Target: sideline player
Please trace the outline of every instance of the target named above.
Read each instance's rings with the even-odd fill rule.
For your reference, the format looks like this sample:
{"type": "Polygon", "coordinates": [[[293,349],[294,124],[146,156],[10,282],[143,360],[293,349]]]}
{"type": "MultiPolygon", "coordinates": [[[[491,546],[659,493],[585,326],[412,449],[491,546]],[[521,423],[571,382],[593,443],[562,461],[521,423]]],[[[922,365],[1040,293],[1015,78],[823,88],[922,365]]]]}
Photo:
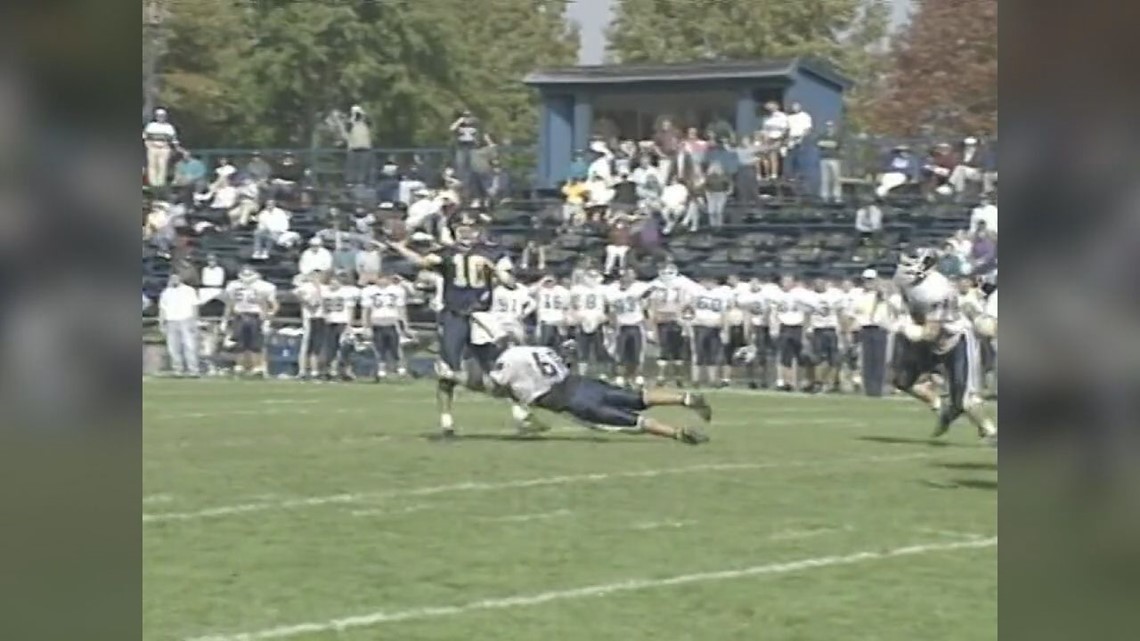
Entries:
{"type": "Polygon", "coordinates": [[[346,335],[352,336],[354,332],[353,325],[360,296],[360,292],[347,272],[340,271],[333,274],[328,283],[322,286],[320,295],[323,315],[325,319],[325,340],[320,361],[320,376],[327,380],[333,379],[333,367],[340,378],[351,378],[349,358],[343,340],[346,335]]]}
{"type": "Polygon", "coordinates": [[[618,362],[619,369],[614,382],[619,386],[624,386],[627,378],[635,385],[643,386],[645,382],[642,372],[642,352],[645,341],[646,299],[652,290],[649,283],[636,281],[634,271],[627,269],[622,272],[619,283],[611,284],[607,294],[607,305],[611,318],[611,325],[616,328],[616,339],[615,358],[618,362]]]}
{"type": "Polygon", "coordinates": [[[519,343],[524,343],[526,334],[524,319],[535,310],[536,303],[527,288],[521,287],[512,289],[499,283],[492,292],[492,308],[495,318],[502,330],[519,343]]]}
{"type": "Polygon", "coordinates": [[[683,387],[682,379],[684,364],[685,332],[680,321],[690,290],[698,285],[691,279],[680,274],[677,266],[669,262],[661,270],[658,277],[651,285],[654,290],[650,300],[650,315],[652,324],[655,330],[659,348],[656,381],[658,386],[664,385],[667,378],[673,376],[678,387],[683,387]]]}
{"type": "Polygon", "coordinates": [[[302,343],[299,350],[298,367],[298,378],[305,380],[319,371],[320,354],[323,349],[325,337],[325,323],[321,301],[321,272],[315,271],[307,274],[300,274],[294,279],[295,287],[294,292],[300,304],[302,320],[302,343]]]}
{"type": "Polygon", "coordinates": [[[278,312],[278,302],[276,296],[276,286],[260,278],[262,277],[249,265],[241,267],[237,279],[229,282],[224,291],[225,308],[223,315],[223,327],[232,327],[233,335],[239,353],[236,372],[264,376],[266,372],[263,348],[263,334],[268,320],[278,312]]]}
{"type": "MultiPolygon", "coordinates": [[[[711,419],[712,409],[701,394],[660,389],[629,390],[595,379],[572,374],[567,365],[557,352],[547,347],[525,346],[507,347],[498,358],[490,375],[496,395],[508,396],[516,402],[515,418],[521,424],[537,425],[527,407],[532,406],[558,413],[570,414],[594,429],[632,433],[645,433],[694,445],[708,442],[708,437],[698,427],[678,428],[642,413],[648,408],[658,406],[682,406],[691,409],[707,422],[711,419]],[[619,430],[606,430],[596,425],[615,427],[619,430]]],[[[563,348],[573,350],[575,343],[567,340],[563,348]]]]}
{"type": "Polygon", "coordinates": [[[554,276],[544,276],[532,290],[532,295],[536,302],[536,334],[534,344],[555,348],[565,340],[566,322],[571,307],[570,292],[566,287],[559,283],[554,276]]]}
{"type": "Polygon", "coordinates": [[[578,356],[577,373],[584,376],[588,373],[592,373],[605,380],[605,374],[599,371],[610,359],[605,347],[602,326],[607,322],[606,305],[608,289],[603,283],[602,275],[597,269],[591,269],[584,274],[581,282],[571,288],[572,320],[576,329],[577,351],[578,356]]]}
{"type": "Polygon", "coordinates": [[[822,392],[825,388],[831,392],[840,392],[839,375],[842,355],[839,336],[840,315],[843,305],[843,292],[832,286],[824,279],[817,279],[814,284],[814,290],[808,300],[810,305],[809,320],[812,359],[811,372],[812,392],[822,392]]]}
{"type": "Polygon", "coordinates": [[[939,416],[933,437],[944,435],[954,420],[964,413],[975,425],[980,437],[989,440],[996,435],[996,428],[982,410],[980,353],[972,326],[960,311],[957,291],[953,284],[935,268],[937,257],[933,251],[921,250],[912,256],[902,255],[894,278],[911,318],[903,325],[900,340],[904,340],[895,372],[895,386],[926,403],[939,416]],[[949,403],[944,405],[941,397],[931,384],[918,383],[919,378],[941,369],[949,389],[949,403]]]}
{"type": "Polygon", "coordinates": [[[771,309],[773,317],[769,330],[776,334],[776,346],[779,357],[776,386],[781,391],[799,390],[801,382],[801,375],[807,363],[805,356],[805,330],[808,320],[807,313],[810,309],[809,292],[799,285],[795,277],[791,275],[785,275],[781,280],[780,290],[774,297],[771,309]]]}
{"type": "Polygon", "coordinates": [[[748,344],[754,348],[754,357],[745,360],[750,389],[768,388],[769,360],[772,349],[772,342],[769,332],[769,293],[760,279],[754,278],[737,295],[736,303],[745,313],[747,318],[746,333],[748,344]]]}
{"type": "MultiPolygon", "coordinates": [[[[498,282],[508,287],[516,287],[514,279],[504,262],[496,263],[492,248],[480,242],[478,230],[471,224],[460,222],[453,231],[455,243],[423,256],[400,242],[391,242],[387,245],[418,267],[438,272],[442,280],[441,308],[437,316],[441,352],[436,363],[438,403],[442,436],[446,438],[456,436],[452,412],[455,390],[462,372],[465,352],[469,350],[484,373],[490,371],[498,348],[492,344],[473,344],[473,317],[484,326],[496,324],[493,315],[489,313],[493,288],[498,282]]],[[[468,386],[477,388],[476,376],[468,375],[468,386]]]]}
{"type": "Polygon", "coordinates": [[[719,285],[714,279],[702,279],[700,284],[691,291],[689,296],[692,313],[692,366],[691,377],[693,385],[699,387],[701,383],[701,369],[706,370],[708,385],[726,384],[726,380],[719,371],[724,357],[724,344],[728,336],[729,331],[727,310],[734,304],[735,292],[727,286],[719,285]]]}
{"type": "Polygon", "coordinates": [[[372,283],[366,286],[361,293],[362,325],[367,328],[371,328],[372,344],[376,359],[376,368],[375,377],[377,381],[387,378],[389,367],[395,365],[397,376],[404,377],[407,372],[401,344],[402,338],[408,333],[407,300],[407,290],[386,274],[379,274],[372,283]]]}

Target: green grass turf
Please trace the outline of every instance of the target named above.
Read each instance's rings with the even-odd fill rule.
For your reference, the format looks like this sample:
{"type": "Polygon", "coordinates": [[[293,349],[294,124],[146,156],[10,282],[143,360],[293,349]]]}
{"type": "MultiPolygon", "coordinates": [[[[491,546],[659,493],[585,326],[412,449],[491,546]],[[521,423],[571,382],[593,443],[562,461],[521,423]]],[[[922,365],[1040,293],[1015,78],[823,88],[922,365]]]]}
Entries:
{"type": "MultiPolygon", "coordinates": [[[[560,428],[541,440],[510,440],[506,405],[467,393],[457,401],[456,418],[467,439],[441,444],[424,437],[436,428],[433,387],[425,383],[320,385],[288,382],[162,381],[144,383],[144,639],[189,639],[213,634],[236,641],[240,634],[382,612],[391,614],[590,587],[996,536],[996,452],[978,445],[972,427],[963,420],[937,445],[927,440],[934,417],[909,401],[713,392],[712,442],[699,448],[647,437],[596,434],[555,419],[560,428]]],[[[579,594],[485,609],[433,610],[402,620],[284,633],[279,637],[307,641],[706,641],[769,640],[982,641],[996,638],[996,547],[990,545],[674,585],[650,586],[602,595],[579,594]]],[[[661,409],[653,415],[693,423],[685,410],[661,409]]]]}

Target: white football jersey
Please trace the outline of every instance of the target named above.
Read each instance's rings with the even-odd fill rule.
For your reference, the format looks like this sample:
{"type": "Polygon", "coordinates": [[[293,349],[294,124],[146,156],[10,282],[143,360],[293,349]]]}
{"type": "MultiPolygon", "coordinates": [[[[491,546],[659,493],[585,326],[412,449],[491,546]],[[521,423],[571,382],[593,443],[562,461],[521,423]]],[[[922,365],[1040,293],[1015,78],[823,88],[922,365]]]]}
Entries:
{"type": "Polygon", "coordinates": [[[615,315],[616,324],[624,326],[635,325],[640,325],[644,322],[647,302],[645,299],[650,287],[649,283],[643,282],[633,282],[628,289],[623,289],[620,283],[614,283],[609,286],[606,296],[607,307],[615,315]]]}
{"type": "Polygon", "coordinates": [[[583,285],[575,285],[571,290],[571,297],[574,321],[585,333],[592,333],[606,321],[606,305],[608,290],[604,285],[583,285]]]}
{"type": "Polygon", "coordinates": [[[907,284],[902,289],[903,299],[911,315],[924,317],[928,321],[939,321],[942,326],[942,335],[936,339],[935,349],[936,353],[944,353],[954,347],[965,332],[971,328],[960,307],[958,293],[953,284],[941,273],[935,271],[930,273],[917,284],[907,284]]]}
{"type": "Polygon", "coordinates": [[[857,323],[857,311],[865,296],[865,290],[861,287],[855,286],[842,294],[843,298],[840,311],[840,317],[846,319],[852,323],[857,323]]]}
{"type": "Polygon", "coordinates": [[[321,307],[321,288],[319,284],[311,281],[305,281],[300,284],[294,289],[294,293],[297,297],[300,303],[301,311],[303,320],[308,320],[316,318],[323,318],[323,311],[321,307]]]}
{"type": "Polygon", "coordinates": [[[738,292],[736,300],[737,306],[742,310],[748,313],[751,326],[766,326],[768,323],[769,300],[767,294],[762,290],[753,291],[749,286],[749,290],[738,292]]]}
{"type": "Polygon", "coordinates": [[[779,293],[772,297],[771,304],[775,314],[775,320],[782,326],[801,326],[805,324],[808,314],[812,307],[812,292],[798,286],[786,291],[779,288],[779,293]]]}
{"type": "Polygon", "coordinates": [[[524,286],[513,289],[500,285],[492,291],[492,312],[501,319],[505,321],[520,322],[531,310],[534,304],[530,293],[524,286]]]}
{"type": "Polygon", "coordinates": [[[730,288],[733,294],[732,304],[726,312],[726,323],[733,326],[743,325],[745,321],[746,308],[740,303],[745,296],[750,293],[750,286],[746,283],[739,283],[735,286],[730,288]]]}
{"type": "Polygon", "coordinates": [[[263,314],[267,305],[276,298],[276,287],[271,283],[259,279],[248,283],[239,279],[231,281],[226,285],[225,292],[226,299],[231,302],[233,314],[263,314]]]}
{"type": "Polygon", "coordinates": [[[735,303],[736,292],[731,288],[723,285],[709,288],[701,287],[691,292],[691,303],[694,312],[693,325],[709,327],[721,327],[725,321],[725,315],[735,303]]]}
{"type": "Polygon", "coordinates": [[[371,310],[371,325],[376,326],[390,326],[398,324],[405,316],[405,312],[407,301],[407,292],[405,288],[397,284],[390,284],[385,286],[373,285],[366,286],[360,293],[360,305],[362,309],[371,310]]]}
{"type": "Polygon", "coordinates": [[[568,313],[571,307],[570,292],[567,288],[561,285],[539,286],[533,294],[537,305],[537,322],[547,325],[555,325],[560,326],[566,323],[568,313]]]}
{"type": "Polygon", "coordinates": [[[678,319],[688,302],[688,292],[699,285],[689,278],[682,275],[678,275],[671,278],[665,279],[659,277],[649,284],[653,291],[650,297],[650,303],[656,319],[660,321],[673,321],[678,319]]]}
{"type": "Polygon", "coordinates": [[[812,328],[835,329],[839,327],[839,315],[845,299],[843,292],[837,289],[830,288],[822,292],[812,291],[809,300],[811,307],[809,313],[809,321],[812,328]]]}
{"type": "Polygon", "coordinates": [[[344,285],[331,286],[322,284],[321,293],[322,309],[327,323],[334,324],[351,324],[360,295],[360,291],[356,286],[344,285]]]}
{"type": "Polygon", "coordinates": [[[505,350],[498,358],[489,376],[496,384],[509,388],[514,398],[519,402],[529,404],[548,392],[555,385],[569,377],[569,369],[559,355],[549,347],[513,346],[505,350]]]}

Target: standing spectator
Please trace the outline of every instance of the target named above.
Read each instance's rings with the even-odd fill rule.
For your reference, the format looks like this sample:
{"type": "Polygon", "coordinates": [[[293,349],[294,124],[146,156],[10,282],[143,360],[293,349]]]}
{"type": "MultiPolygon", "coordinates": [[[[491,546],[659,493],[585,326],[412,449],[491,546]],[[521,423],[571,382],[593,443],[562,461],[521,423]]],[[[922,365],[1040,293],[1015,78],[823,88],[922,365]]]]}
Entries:
{"type": "Polygon", "coordinates": [[[996,141],[990,140],[985,143],[982,163],[983,177],[983,194],[988,195],[992,195],[997,185],[998,179],[998,165],[996,141]]]}
{"type": "Polygon", "coordinates": [[[631,173],[633,170],[634,159],[637,154],[637,144],[630,140],[622,140],[619,144],[613,158],[614,172],[619,175],[623,172],[631,173]]]}
{"type": "Polygon", "coordinates": [[[724,211],[733,185],[720,164],[712,164],[705,177],[704,184],[705,198],[710,227],[719,228],[724,225],[724,211]]]}
{"type": "Polygon", "coordinates": [[[156,249],[159,256],[166,259],[171,259],[171,251],[177,236],[176,230],[169,212],[170,204],[162,201],[156,201],[147,216],[144,227],[144,238],[156,249]]]}
{"type": "Polygon", "coordinates": [[[870,240],[878,236],[883,231],[883,213],[879,205],[876,201],[868,199],[862,205],[856,212],[855,219],[855,229],[858,233],[860,237],[860,243],[865,244],[870,240]]]}
{"type": "Polygon", "coordinates": [[[165,109],[159,108],[154,111],[154,119],[145,126],[142,136],[147,150],[147,182],[153,188],[160,188],[166,186],[171,151],[178,142],[176,129],[167,119],[168,115],[165,109]]]}
{"type": "Polygon", "coordinates": [[[966,137],[963,142],[962,153],[958,163],[953,169],[947,181],[954,190],[956,199],[961,200],[967,188],[967,183],[977,184],[983,192],[983,152],[979,148],[977,139],[973,137],[966,137]]]}
{"type": "Polygon", "coordinates": [[[986,227],[985,222],[980,222],[974,236],[970,256],[970,272],[964,275],[983,275],[992,271],[997,267],[997,248],[996,235],[986,227]]]}
{"type": "Polygon", "coordinates": [[[581,150],[577,150],[574,155],[570,166],[568,179],[584,181],[589,174],[589,163],[585,158],[585,153],[581,150]]]}
{"type": "Polygon", "coordinates": [[[881,199],[885,198],[890,191],[909,182],[914,182],[917,171],[917,165],[908,145],[896,145],[892,150],[883,172],[879,176],[878,186],[876,190],[876,196],[881,199]]]}
{"type": "Polygon", "coordinates": [[[766,115],[761,125],[760,160],[760,173],[762,179],[776,180],[781,174],[781,154],[788,136],[789,127],[788,116],[779,109],[779,104],[773,100],[765,104],[766,115]]]}
{"type": "Polygon", "coordinates": [[[310,239],[308,248],[302,252],[298,262],[299,274],[308,274],[314,272],[327,272],[331,271],[333,262],[332,254],[324,247],[321,238],[315,236],[310,239]]]}
{"type": "Polygon", "coordinates": [[[996,231],[998,228],[998,209],[993,199],[989,196],[983,196],[979,205],[973,209],[970,218],[969,233],[976,233],[980,226],[983,225],[988,229],[996,231]]]}
{"type": "Polygon", "coordinates": [[[401,203],[405,206],[410,205],[416,192],[428,188],[419,172],[417,159],[413,160],[413,164],[404,171],[399,173],[397,165],[390,159],[381,169],[381,188],[377,190],[380,195],[379,202],[401,203]],[[392,180],[393,178],[397,179],[395,197],[385,197],[383,183],[387,180],[392,180]]]}
{"type": "Polygon", "coordinates": [[[469,180],[474,150],[481,145],[482,138],[478,121],[468,109],[463,109],[459,117],[450,125],[449,130],[453,135],[456,149],[455,154],[455,170],[461,182],[467,184],[469,180]]]}
{"type": "Polygon", "coordinates": [[[584,222],[585,214],[585,205],[588,195],[588,189],[585,182],[572,177],[561,189],[564,199],[562,212],[563,224],[567,226],[576,226],[584,222]]]}
{"type": "Polygon", "coordinates": [[[652,165],[652,158],[647,154],[639,157],[638,167],[634,169],[631,175],[631,180],[635,183],[638,202],[654,207],[658,206],[663,188],[657,171],[652,165]]]}
{"type": "Polygon", "coordinates": [[[347,185],[351,186],[371,183],[372,168],[372,148],[373,144],[370,119],[360,105],[353,105],[350,109],[348,124],[342,124],[341,134],[346,145],[347,153],[345,169],[345,180],[347,185]]]}
{"type": "Polygon", "coordinates": [[[354,268],[357,275],[358,285],[363,286],[372,282],[380,275],[382,267],[382,250],[376,243],[371,243],[356,254],[354,268]]]}
{"type": "Polygon", "coordinates": [[[206,256],[206,263],[200,272],[198,296],[199,304],[203,305],[217,298],[222,292],[226,282],[226,271],[219,263],[215,254],[211,253],[206,256]]]}
{"type": "Polygon", "coordinates": [[[290,213],[277,206],[276,200],[266,200],[265,208],[258,214],[258,226],[254,233],[254,247],[252,259],[257,260],[263,260],[268,259],[270,249],[274,244],[289,245],[295,233],[290,233],[290,213]]]}
{"type": "Polygon", "coordinates": [[[928,199],[933,199],[935,193],[944,196],[952,195],[953,190],[949,183],[950,177],[953,173],[958,163],[950,144],[942,142],[935,145],[922,167],[923,174],[926,179],[923,183],[923,191],[928,199]]]}
{"type": "Polygon", "coordinates": [[[610,183],[614,174],[613,167],[613,154],[606,143],[600,140],[595,140],[590,145],[590,151],[595,155],[588,168],[587,176],[604,182],[608,184],[610,183]]]}
{"type": "Polygon", "coordinates": [[[465,186],[468,203],[475,208],[486,208],[486,202],[489,196],[492,169],[496,153],[496,147],[492,145],[485,145],[475,149],[471,155],[470,177],[465,186]]]}
{"type": "Polygon", "coordinates": [[[700,137],[696,127],[689,127],[684,138],[681,142],[677,170],[680,175],[688,175],[690,165],[695,168],[703,167],[705,163],[708,149],[708,142],[700,137]]]}
{"type": "Polygon", "coordinates": [[[805,159],[802,143],[811,135],[813,128],[813,119],[807,112],[802,109],[802,105],[798,102],[791,102],[787,119],[788,132],[784,155],[786,167],[785,176],[792,179],[799,179],[803,176],[805,159]]]}
{"type": "Polygon", "coordinates": [[[677,156],[680,149],[680,133],[675,129],[671,120],[666,118],[661,121],[660,125],[654,135],[653,141],[654,145],[653,150],[658,156],[658,162],[657,169],[662,185],[668,184],[675,168],[677,156]]]}
{"type": "Polygon", "coordinates": [[[492,209],[509,197],[510,193],[510,184],[509,175],[503,168],[500,160],[496,157],[491,160],[491,171],[487,190],[488,208],[492,209]]]}
{"type": "Polygon", "coordinates": [[[663,188],[661,196],[661,213],[665,222],[663,233],[667,235],[671,233],[674,227],[685,217],[689,207],[690,197],[690,191],[683,182],[674,182],[663,188]]]}
{"type": "Polygon", "coordinates": [[[180,148],[181,157],[175,165],[174,174],[172,185],[175,190],[175,201],[191,204],[193,193],[206,187],[206,179],[207,169],[204,163],[189,151],[180,148]]]}
{"type": "Polygon", "coordinates": [[[737,156],[737,168],[735,178],[736,187],[735,193],[741,204],[750,205],[755,203],[759,195],[759,187],[757,182],[759,158],[759,148],[752,137],[747,135],[742,137],[739,143],[734,150],[737,156]]]}
{"type": "Polygon", "coordinates": [[[608,234],[608,243],[605,248],[605,261],[602,273],[611,274],[621,273],[615,270],[625,271],[627,264],[627,257],[632,241],[628,217],[624,214],[620,214],[613,219],[608,234]]]}
{"type": "Polygon", "coordinates": [[[197,328],[198,316],[198,294],[193,288],[183,283],[179,275],[171,275],[165,288],[159,298],[159,322],[166,339],[171,371],[175,376],[191,376],[195,377],[199,375],[197,328]]]}
{"type": "Polygon", "coordinates": [[[841,158],[842,142],[834,121],[827,121],[816,142],[820,160],[820,198],[825,203],[842,204],[842,162],[841,158]]]}
{"type": "Polygon", "coordinates": [[[255,181],[259,187],[263,187],[267,185],[272,173],[272,168],[259,151],[254,151],[250,160],[245,167],[244,173],[255,181]]]}
{"type": "Polygon", "coordinates": [[[531,217],[527,240],[520,259],[520,266],[524,271],[528,270],[533,266],[540,272],[546,272],[546,251],[553,241],[556,233],[557,222],[550,211],[537,213],[531,217]]]}
{"type": "Polygon", "coordinates": [[[616,211],[627,213],[632,212],[636,207],[639,200],[637,189],[639,188],[634,182],[628,171],[620,171],[618,177],[612,187],[614,196],[611,201],[611,207],[616,211]]]}

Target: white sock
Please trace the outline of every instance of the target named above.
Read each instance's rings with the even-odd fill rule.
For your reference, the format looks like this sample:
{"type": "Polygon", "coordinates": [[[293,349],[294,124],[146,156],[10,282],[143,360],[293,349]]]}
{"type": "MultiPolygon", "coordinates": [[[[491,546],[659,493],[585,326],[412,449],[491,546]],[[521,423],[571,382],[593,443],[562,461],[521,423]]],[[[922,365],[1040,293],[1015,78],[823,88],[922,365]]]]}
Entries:
{"type": "Polygon", "coordinates": [[[449,430],[453,429],[454,425],[453,416],[449,413],[442,413],[440,416],[440,425],[441,429],[445,430],[449,430]]]}

